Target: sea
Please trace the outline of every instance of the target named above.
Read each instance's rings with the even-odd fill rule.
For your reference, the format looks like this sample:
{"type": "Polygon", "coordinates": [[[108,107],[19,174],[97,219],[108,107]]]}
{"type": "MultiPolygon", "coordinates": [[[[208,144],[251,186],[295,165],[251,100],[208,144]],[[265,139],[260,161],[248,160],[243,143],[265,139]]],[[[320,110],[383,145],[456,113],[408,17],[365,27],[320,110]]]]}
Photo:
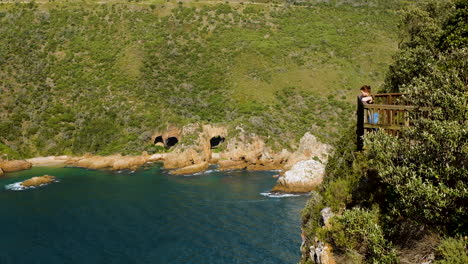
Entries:
{"type": "Polygon", "coordinates": [[[59,168],[49,167],[34,167],[29,170],[10,173],[0,179],[0,264],[35,263],[59,264],[66,263],[126,263],[132,263],[249,264],[273,264],[296,263],[300,260],[300,213],[309,197],[301,195],[273,195],[268,192],[276,183],[275,171],[258,172],[252,171],[218,171],[214,167],[203,173],[178,176],[172,175],[158,164],[150,164],[135,171],[92,170],[72,167],[59,168]],[[56,176],[56,182],[33,188],[22,188],[19,182],[34,176],[46,175],[56,176]]]}

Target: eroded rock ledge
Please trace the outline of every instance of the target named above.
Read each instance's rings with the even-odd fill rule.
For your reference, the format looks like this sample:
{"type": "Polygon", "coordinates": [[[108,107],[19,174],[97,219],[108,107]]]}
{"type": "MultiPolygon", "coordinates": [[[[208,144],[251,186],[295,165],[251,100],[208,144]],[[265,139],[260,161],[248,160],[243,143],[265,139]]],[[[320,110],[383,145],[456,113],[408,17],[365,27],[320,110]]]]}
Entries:
{"type": "Polygon", "coordinates": [[[3,175],[4,172],[11,172],[29,169],[32,167],[32,163],[29,162],[25,160],[1,160],[0,158],[0,175],[3,175]]]}

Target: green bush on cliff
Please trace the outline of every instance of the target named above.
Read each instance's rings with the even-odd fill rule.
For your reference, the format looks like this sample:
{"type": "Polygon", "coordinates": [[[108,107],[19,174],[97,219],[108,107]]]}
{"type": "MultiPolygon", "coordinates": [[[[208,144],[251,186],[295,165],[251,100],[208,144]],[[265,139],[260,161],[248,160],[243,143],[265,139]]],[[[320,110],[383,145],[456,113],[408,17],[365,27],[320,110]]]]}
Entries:
{"type": "Polygon", "coordinates": [[[379,224],[379,212],[376,210],[366,210],[357,207],[346,211],[341,215],[331,218],[331,229],[327,230],[328,237],[335,247],[336,251],[344,251],[353,250],[365,257],[367,263],[397,263],[395,252],[392,250],[391,246],[385,238],[383,230],[379,224]]]}
{"type": "Polygon", "coordinates": [[[442,240],[437,250],[438,255],[436,259],[435,264],[461,264],[468,263],[468,253],[467,242],[466,238],[453,238],[449,237],[443,240],[442,240]]]}
{"type": "MultiPolygon", "coordinates": [[[[406,32],[400,51],[396,56],[394,64],[390,67],[384,88],[388,91],[404,91],[409,102],[417,108],[411,112],[411,127],[403,131],[399,138],[380,132],[367,134],[365,141],[365,151],[360,154],[353,152],[355,139],[348,131],[348,144],[341,142],[327,164],[326,177],[319,193],[323,196],[321,202],[307,209],[307,217],[303,226],[309,235],[308,241],[317,236],[337,247],[336,253],[349,257],[360,253],[365,261],[378,263],[378,254],[383,253],[391,263],[396,260],[391,245],[413,250],[410,245],[398,240],[408,224],[413,227],[417,226],[417,233],[432,232],[442,236],[467,236],[468,172],[468,70],[468,44],[465,40],[468,17],[467,0],[442,2],[431,1],[418,8],[412,8],[403,15],[402,29],[406,32]],[[320,209],[326,206],[339,207],[338,214],[333,221],[330,230],[318,227],[320,219],[320,209]],[[343,193],[337,194],[338,187],[344,189],[343,193]],[[361,250],[358,245],[365,245],[361,250]]],[[[444,240],[437,252],[440,263],[465,263],[466,241],[449,238],[444,240]]],[[[407,234],[406,238],[419,239],[407,234]]]]}
{"type": "MultiPolygon", "coordinates": [[[[441,49],[437,51],[437,59],[428,67],[427,72],[410,80],[404,87],[408,92],[408,99],[417,109],[411,113],[412,126],[404,132],[401,138],[396,138],[380,133],[368,136],[366,141],[370,166],[378,170],[379,180],[387,185],[389,210],[394,217],[403,217],[411,219],[445,233],[453,234],[460,233],[465,234],[468,227],[463,219],[467,219],[468,215],[466,208],[468,192],[467,184],[468,180],[468,129],[468,99],[468,42],[464,48],[458,46],[447,49],[441,49]]],[[[465,18],[468,18],[468,9],[464,8],[465,18]]],[[[437,39],[433,42],[438,43],[437,39]]]]}

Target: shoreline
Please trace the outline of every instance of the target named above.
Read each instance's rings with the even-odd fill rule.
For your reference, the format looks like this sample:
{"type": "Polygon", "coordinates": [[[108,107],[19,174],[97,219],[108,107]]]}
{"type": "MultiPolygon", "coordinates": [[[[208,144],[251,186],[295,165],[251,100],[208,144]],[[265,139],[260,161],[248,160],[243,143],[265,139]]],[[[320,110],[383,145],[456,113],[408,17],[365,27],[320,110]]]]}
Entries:
{"type": "Polygon", "coordinates": [[[252,142],[241,144],[228,144],[228,148],[223,152],[215,153],[206,145],[203,149],[198,146],[188,146],[177,148],[167,153],[148,154],[144,151],[141,155],[127,156],[119,154],[104,156],[89,154],[78,156],[61,155],[57,156],[36,157],[24,160],[8,161],[0,160],[0,177],[5,173],[28,169],[32,167],[61,167],[70,166],[91,169],[105,169],[115,171],[128,169],[134,171],[148,163],[163,162],[163,168],[173,175],[189,175],[203,172],[215,164],[218,171],[236,170],[259,171],[278,171],[277,183],[269,193],[276,194],[286,193],[293,194],[303,194],[314,190],[322,183],[325,167],[331,147],[318,141],[312,134],[306,133],[300,141],[300,145],[296,151],[290,152],[284,149],[280,152],[274,152],[265,146],[264,142],[256,137],[252,142]]]}

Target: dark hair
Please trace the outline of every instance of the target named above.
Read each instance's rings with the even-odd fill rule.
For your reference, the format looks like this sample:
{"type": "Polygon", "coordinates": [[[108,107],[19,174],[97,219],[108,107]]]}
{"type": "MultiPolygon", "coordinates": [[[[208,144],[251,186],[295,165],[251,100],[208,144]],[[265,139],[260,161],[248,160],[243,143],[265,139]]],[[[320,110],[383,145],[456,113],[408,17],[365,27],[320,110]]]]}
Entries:
{"type": "Polygon", "coordinates": [[[368,85],[364,85],[359,89],[362,90],[370,89],[372,88],[368,85]]]}

